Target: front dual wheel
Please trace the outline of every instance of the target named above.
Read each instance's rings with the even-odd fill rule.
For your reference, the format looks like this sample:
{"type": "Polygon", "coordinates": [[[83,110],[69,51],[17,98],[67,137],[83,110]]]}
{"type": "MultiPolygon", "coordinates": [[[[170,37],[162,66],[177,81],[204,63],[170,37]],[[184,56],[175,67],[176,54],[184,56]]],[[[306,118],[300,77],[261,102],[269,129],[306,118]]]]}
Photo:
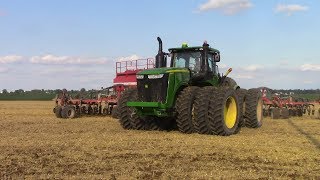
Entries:
{"type": "Polygon", "coordinates": [[[131,107],[127,106],[127,102],[132,101],[138,101],[138,98],[137,89],[129,89],[124,92],[118,102],[117,110],[119,114],[119,119],[121,126],[125,129],[146,130],[163,130],[164,128],[164,122],[158,119],[151,117],[140,117],[136,112],[134,107],[131,107]]]}

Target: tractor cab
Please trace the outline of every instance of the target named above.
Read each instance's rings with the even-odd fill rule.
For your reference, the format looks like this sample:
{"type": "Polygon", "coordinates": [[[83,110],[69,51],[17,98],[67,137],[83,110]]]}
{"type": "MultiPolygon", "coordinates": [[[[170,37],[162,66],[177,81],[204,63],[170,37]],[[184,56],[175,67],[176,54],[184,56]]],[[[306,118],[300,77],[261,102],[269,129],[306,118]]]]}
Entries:
{"type": "Polygon", "coordinates": [[[181,48],[173,48],[169,49],[171,60],[170,66],[174,68],[187,68],[190,72],[190,79],[193,85],[196,82],[210,80],[214,75],[219,76],[218,67],[215,63],[220,61],[220,52],[217,50],[209,47],[209,45],[205,40],[203,46],[194,47],[190,47],[185,43],[183,43],[181,48]]]}

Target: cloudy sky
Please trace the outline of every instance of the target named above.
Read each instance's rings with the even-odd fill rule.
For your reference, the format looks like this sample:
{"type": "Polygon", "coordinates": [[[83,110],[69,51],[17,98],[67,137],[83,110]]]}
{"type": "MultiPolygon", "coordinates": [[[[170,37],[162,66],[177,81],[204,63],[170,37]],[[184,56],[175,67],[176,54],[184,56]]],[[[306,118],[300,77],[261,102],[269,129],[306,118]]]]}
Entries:
{"type": "Polygon", "coordinates": [[[220,71],[224,72],[229,66],[235,70],[230,74],[244,88],[263,86],[280,89],[297,88],[320,88],[320,1],[290,0],[196,0],[156,1],[142,0],[138,1],[124,0],[113,1],[91,0],[57,0],[53,1],[33,0],[24,1],[18,0],[1,0],[0,5],[0,89],[54,89],[58,88],[77,89],[83,87],[87,89],[110,85],[115,74],[115,61],[129,59],[154,57],[157,52],[157,36],[162,37],[165,49],[172,47],[180,46],[182,42],[187,42],[189,46],[202,44],[205,39],[210,45],[221,51],[220,71]]]}

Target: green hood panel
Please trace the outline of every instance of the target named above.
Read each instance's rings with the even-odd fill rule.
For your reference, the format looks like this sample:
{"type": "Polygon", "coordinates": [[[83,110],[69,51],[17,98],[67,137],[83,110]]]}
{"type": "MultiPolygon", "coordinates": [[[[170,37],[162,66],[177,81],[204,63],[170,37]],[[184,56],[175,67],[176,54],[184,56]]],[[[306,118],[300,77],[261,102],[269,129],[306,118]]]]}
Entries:
{"type": "Polygon", "coordinates": [[[141,71],[138,73],[136,74],[141,75],[152,75],[163,74],[173,72],[189,72],[188,69],[184,68],[177,68],[168,67],[164,68],[159,68],[149,69],[141,71]]]}

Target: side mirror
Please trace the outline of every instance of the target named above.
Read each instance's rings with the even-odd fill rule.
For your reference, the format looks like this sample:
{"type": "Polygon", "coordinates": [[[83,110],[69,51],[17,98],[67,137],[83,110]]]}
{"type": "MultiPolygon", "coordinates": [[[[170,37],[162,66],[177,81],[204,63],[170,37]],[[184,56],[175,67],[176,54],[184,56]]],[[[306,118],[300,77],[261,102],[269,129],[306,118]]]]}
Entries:
{"type": "Polygon", "coordinates": [[[216,52],[213,54],[214,58],[214,62],[220,62],[220,54],[217,52],[216,52]]]}

